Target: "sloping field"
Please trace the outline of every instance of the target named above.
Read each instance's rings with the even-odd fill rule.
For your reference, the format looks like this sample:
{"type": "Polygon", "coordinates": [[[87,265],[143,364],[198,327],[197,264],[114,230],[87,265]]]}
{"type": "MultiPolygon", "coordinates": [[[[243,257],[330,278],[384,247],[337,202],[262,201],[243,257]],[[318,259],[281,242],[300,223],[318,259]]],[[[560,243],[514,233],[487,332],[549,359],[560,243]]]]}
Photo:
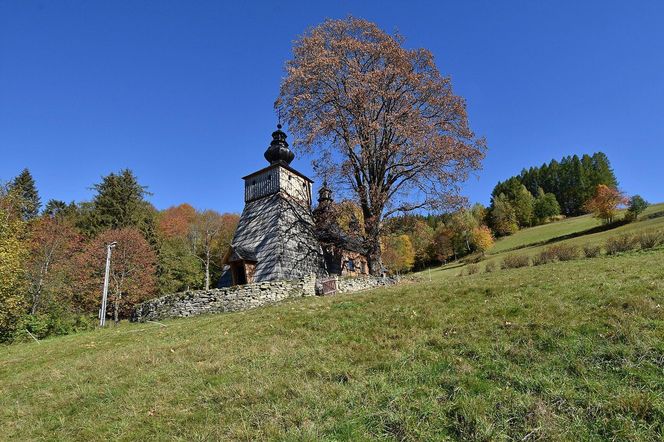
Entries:
{"type": "Polygon", "coordinates": [[[299,300],[243,313],[221,315],[121,327],[0,348],[0,439],[11,440],[351,440],[662,440],[664,432],[664,248],[648,251],[462,277],[444,277],[444,272],[435,272],[433,283],[426,280],[358,294],[299,300]]]}
{"type": "MultiPolygon", "coordinates": [[[[513,235],[498,240],[494,246],[489,252],[489,254],[496,254],[525,247],[531,245],[538,245],[561,238],[583,233],[601,225],[601,222],[590,215],[586,215],[577,217],[568,218],[561,221],[522,230],[513,235]]],[[[646,211],[639,217],[640,221],[658,215],[664,217],[664,204],[658,204],[648,207],[646,211]]],[[[636,227],[640,229],[644,226],[640,225],[636,227]]]]}
{"type": "MultiPolygon", "coordinates": [[[[659,231],[664,232],[664,204],[651,205],[640,217],[638,221],[606,230],[602,228],[600,222],[587,215],[549,224],[521,230],[513,235],[498,240],[493,248],[489,250],[485,258],[479,265],[482,272],[488,263],[493,263],[498,268],[506,255],[524,255],[532,257],[538,254],[553,244],[560,244],[582,248],[586,245],[591,244],[603,247],[608,239],[624,235],[634,235],[646,231],[659,231]]],[[[465,267],[462,263],[454,262],[450,264],[431,271],[432,278],[443,279],[458,275],[465,267]]],[[[428,273],[424,275],[428,277],[428,273]]]]}

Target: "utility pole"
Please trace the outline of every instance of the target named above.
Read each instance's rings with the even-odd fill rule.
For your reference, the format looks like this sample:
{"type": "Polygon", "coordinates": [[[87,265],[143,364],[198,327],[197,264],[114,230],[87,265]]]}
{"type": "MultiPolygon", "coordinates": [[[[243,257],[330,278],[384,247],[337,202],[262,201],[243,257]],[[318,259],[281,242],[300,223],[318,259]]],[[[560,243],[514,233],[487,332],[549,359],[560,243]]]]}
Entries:
{"type": "Polygon", "coordinates": [[[106,319],[106,311],[108,290],[110,269],[111,258],[112,250],[117,244],[115,241],[107,245],[107,254],[105,272],[104,284],[103,289],[102,302],[99,314],[100,323],[99,324],[100,327],[104,327],[106,319]]]}

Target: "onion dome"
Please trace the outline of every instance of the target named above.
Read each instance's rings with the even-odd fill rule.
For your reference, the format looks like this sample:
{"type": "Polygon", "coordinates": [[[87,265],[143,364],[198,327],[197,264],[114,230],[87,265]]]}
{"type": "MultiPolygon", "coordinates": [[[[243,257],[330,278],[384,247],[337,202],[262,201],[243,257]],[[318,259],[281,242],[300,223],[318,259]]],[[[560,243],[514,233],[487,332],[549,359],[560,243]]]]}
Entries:
{"type": "Polygon", "coordinates": [[[272,133],[272,140],[269,147],[263,155],[270,164],[284,163],[287,165],[291,163],[296,155],[289,149],[289,144],[286,142],[287,134],[281,130],[282,125],[278,123],[276,131],[272,133]]]}
{"type": "Polygon", "coordinates": [[[324,181],[321,188],[319,190],[319,195],[318,202],[320,203],[331,202],[332,200],[332,192],[330,188],[328,186],[326,181],[324,181]]]}

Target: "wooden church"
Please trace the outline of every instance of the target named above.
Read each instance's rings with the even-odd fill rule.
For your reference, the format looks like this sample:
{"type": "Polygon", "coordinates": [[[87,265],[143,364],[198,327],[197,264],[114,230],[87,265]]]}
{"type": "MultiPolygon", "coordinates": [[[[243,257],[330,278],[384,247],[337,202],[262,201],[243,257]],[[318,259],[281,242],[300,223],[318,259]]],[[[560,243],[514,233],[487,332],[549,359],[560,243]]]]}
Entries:
{"type": "Polygon", "coordinates": [[[245,205],[230,249],[226,256],[225,261],[230,267],[233,285],[274,280],[299,278],[313,273],[320,274],[324,269],[322,249],[315,236],[315,228],[311,211],[313,181],[290,166],[295,156],[286,141],[287,136],[278,124],[276,131],[272,133],[272,140],[264,155],[270,165],[244,177],[245,187],[244,197],[245,205]]]}
{"type": "Polygon", "coordinates": [[[345,234],[329,225],[331,194],[326,185],[321,188],[317,218],[328,220],[322,223],[315,221],[311,208],[313,181],[290,166],[295,156],[286,140],[287,136],[279,123],[276,131],[272,133],[272,141],[264,154],[269,166],[243,177],[245,190],[244,195],[245,205],[230,248],[224,260],[234,285],[265,281],[294,279],[313,274],[320,276],[337,275],[358,276],[368,272],[360,241],[345,234]]]}

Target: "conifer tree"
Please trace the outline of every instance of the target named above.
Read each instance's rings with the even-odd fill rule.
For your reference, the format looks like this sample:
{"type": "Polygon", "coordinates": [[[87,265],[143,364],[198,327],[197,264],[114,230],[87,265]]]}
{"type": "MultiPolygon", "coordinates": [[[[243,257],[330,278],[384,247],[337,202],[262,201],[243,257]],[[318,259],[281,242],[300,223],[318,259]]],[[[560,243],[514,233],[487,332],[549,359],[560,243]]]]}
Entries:
{"type": "Polygon", "coordinates": [[[519,215],[519,223],[523,223],[523,216],[519,214],[517,188],[516,182],[523,184],[532,195],[537,195],[539,187],[543,189],[545,193],[554,195],[560,207],[562,213],[568,216],[575,216],[585,213],[585,203],[595,195],[595,191],[598,185],[604,185],[615,189],[618,183],[607,156],[600,151],[591,156],[586,154],[580,158],[576,155],[564,157],[559,161],[553,160],[548,164],[523,170],[520,175],[509,178],[505,181],[497,184],[492,193],[493,199],[501,193],[505,194],[519,215]]]}
{"type": "Polygon", "coordinates": [[[12,182],[10,188],[12,190],[21,198],[21,216],[24,221],[28,221],[37,217],[41,206],[41,201],[36,186],[35,182],[31,174],[26,167],[12,182]]]}
{"type": "Polygon", "coordinates": [[[135,227],[139,229],[150,243],[154,245],[155,231],[155,222],[156,210],[144,199],[148,194],[147,187],[141,185],[131,170],[125,169],[116,174],[112,173],[102,179],[102,183],[94,184],[93,189],[97,192],[90,206],[82,206],[84,215],[78,226],[84,231],[94,236],[105,230],[135,227]]]}

